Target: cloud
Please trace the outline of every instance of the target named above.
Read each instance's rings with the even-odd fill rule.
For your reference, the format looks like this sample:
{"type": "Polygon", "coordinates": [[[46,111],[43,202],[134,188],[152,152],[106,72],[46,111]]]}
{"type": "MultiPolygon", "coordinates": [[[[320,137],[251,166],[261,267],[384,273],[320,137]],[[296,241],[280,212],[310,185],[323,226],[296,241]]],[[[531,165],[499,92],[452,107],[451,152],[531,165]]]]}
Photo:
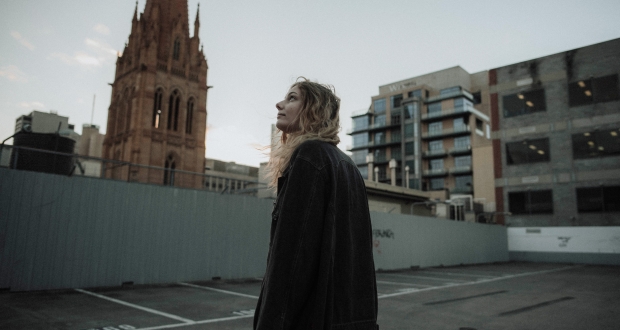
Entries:
{"type": "Polygon", "coordinates": [[[109,35],[110,33],[110,29],[105,25],[100,23],[96,25],[93,28],[95,31],[103,35],[109,35]]]}
{"type": "Polygon", "coordinates": [[[117,55],[117,51],[107,44],[103,42],[97,40],[89,39],[91,38],[86,38],[85,40],[85,44],[95,50],[109,56],[115,56],[117,55]]]}
{"type": "Polygon", "coordinates": [[[44,108],[45,107],[43,103],[35,101],[31,102],[20,102],[18,105],[19,107],[31,109],[38,109],[40,110],[44,108]]]}
{"type": "Polygon", "coordinates": [[[8,79],[9,80],[19,82],[27,82],[27,78],[25,73],[20,70],[19,68],[14,65],[11,65],[0,68],[0,77],[4,77],[8,79]]]}
{"type": "Polygon", "coordinates": [[[48,58],[57,59],[69,65],[76,65],[88,68],[98,67],[116,59],[117,51],[115,50],[106,43],[95,39],[86,38],[84,42],[89,49],[89,51],[77,51],[72,55],[65,53],[56,52],[51,54],[48,58]]]}
{"type": "Polygon", "coordinates": [[[35,46],[23,37],[19,32],[15,31],[11,31],[11,36],[21,44],[30,50],[34,50],[35,48],[35,46]]]}

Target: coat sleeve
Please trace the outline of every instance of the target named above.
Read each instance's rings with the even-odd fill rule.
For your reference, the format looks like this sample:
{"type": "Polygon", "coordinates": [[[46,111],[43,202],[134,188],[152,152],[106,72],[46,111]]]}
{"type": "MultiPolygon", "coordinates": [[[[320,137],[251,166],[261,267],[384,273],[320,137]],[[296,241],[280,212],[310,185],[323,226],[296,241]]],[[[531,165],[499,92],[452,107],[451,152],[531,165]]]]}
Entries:
{"type": "Polygon", "coordinates": [[[316,302],[311,296],[321,275],[319,271],[325,222],[325,213],[327,207],[326,182],[322,172],[308,161],[299,157],[294,160],[288,174],[283,189],[283,195],[278,197],[277,223],[271,249],[261,300],[256,329],[292,329],[302,316],[305,306],[316,302]]]}

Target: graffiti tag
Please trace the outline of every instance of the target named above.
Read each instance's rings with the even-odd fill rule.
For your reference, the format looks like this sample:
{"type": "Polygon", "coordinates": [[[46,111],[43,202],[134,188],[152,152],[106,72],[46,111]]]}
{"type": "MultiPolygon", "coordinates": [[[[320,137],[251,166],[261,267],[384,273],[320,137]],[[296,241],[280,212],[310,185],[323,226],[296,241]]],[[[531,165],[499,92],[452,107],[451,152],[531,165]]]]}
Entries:
{"type": "Polygon", "coordinates": [[[394,239],[394,233],[389,229],[381,230],[383,229],[377,229],[373,230],[373,237],[378,238],[389,238],[394,239]]]}
{"type": "Polygon", "coordinates": [[[558,237],[558,238],[560,241],[559,247],[566,247],[568,242],[571,238],[572,237],[558,237]]]}

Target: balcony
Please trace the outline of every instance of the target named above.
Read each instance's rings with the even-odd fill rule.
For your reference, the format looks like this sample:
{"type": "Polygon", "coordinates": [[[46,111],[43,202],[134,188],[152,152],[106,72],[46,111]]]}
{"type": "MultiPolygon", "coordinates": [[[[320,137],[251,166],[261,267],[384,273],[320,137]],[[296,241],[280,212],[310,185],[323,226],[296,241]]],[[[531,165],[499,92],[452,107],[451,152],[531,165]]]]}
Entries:
{"type": "Polygon", "coordinates": [[[472,167],[470,166],[462,166],[460,167],[455,167],[450,169],[450,174],[455,175],[471,173],[472,171],[472,167]]]}
{"type": "Polygon", "coordinates": [[[445,149],[436,149],[438,150],[434,150],[424,151],[422,155],[423,158],[434,158],[443,157],[447,156],[447,150],[445,149]]]}
{"type": "Polygon", "coordinates": [[[448,173],[446,169],[442,168],[440,169],[434,169],[424,170],[422,175],[425,177],[434,177],[447,176],[448,173]]]}
{"type": "Polygon", "coordinates": [[[448,109],[436,112],[430,113],[426,113],[421,115],[421,121],[423,122],[433,120],[446,118],[458,116],[463,114],[470,113],[477,110],[470,106],[466,106],[453,109],[448,109]]]}
{"type": "Polygon", "coordinates": [[[467,145],[469,146],[461,146],[452,148],[449,150],[449,154],[451,155],[455,155],[470,154],[471,152],[471,145],[467,145]]]}
{"type": "Polygon", "coordinates": [[[438,130],[422,133],[422,139],[426,139],[442,137],[471,134],[471,130],[469,126],[464,125],[448,129],[438,130]]]}
{"type": "Polygon", "coordinates": [[[375,147],[379,147],[391,145],[400,144],[401,140],[400,136],[397,137],[392,139],[385,139],[382,141],[369,141],[363,144],[353,146],[349,145],[347,147],[347,151],[351,151],[370,148],[375,147]]]}
{"type": "Polygon", "coordinates": [[[441,95],[432,96],[426,99],[424,103],[430,103],[453,98],[461,96],[463,96],[467,98],[471,101],[473,101],[473,95],[470,93],[462,89],[460,89],[460,90],[445,94],[441,95]]]}

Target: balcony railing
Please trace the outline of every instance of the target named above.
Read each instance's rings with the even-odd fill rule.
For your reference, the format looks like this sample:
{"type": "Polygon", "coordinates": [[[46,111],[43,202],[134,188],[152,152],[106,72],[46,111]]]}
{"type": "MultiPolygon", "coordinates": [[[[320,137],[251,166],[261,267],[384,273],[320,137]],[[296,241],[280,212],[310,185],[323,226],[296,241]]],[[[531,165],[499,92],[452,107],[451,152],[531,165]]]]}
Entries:
{"type": "Polygon", "coordinates": [[[432,176],[444,176],[448,174],[448,172],[443,168],[439,169],[434,169],[424,170],[423,172],[423,176],[429,177],[432,176]]]}
{"type": "Polygon", "coordinates": [[[452,148],[449,151],[449,153],[453,155],[456,154],[462,154],[471,153],[471,145],[466,145],[468,146],[460,146],[452,148]]]}
{"type": "Polygon", "coordinates": [[[470,166],[461,166],[459,167],[455,167],[450,169],[450,174],[459,174],[468,173],[472,172],[472,167],[470,166]]]}
{"type": "Polygon", "coordinates": [[[473,95],[470,93],[466,91],[461,89],[453,92],[444,94],[442,95],[438,95],[432,96],[426,99],[425,102],[426,103],[436,102],[441,100],[453,98],[460,96],[464,96],[471,100],[473,100],[473,95]]]}
{"type": "Polygon", "coordinates": [[[447,153],[446,149],[442,149],[444,148],[440,149],[424,151],[423,153],[423,157],[430,158],[428,157],[433,157],[446,156],[447,154],[447,153]]]}
{"type": "Polygon", "coordinates": [[[437,130],[426,132],[422,134],[422,138],[438,137],[443,136],[453,135],[466,133],[470,133],[471,131],[470,127],[465,125],[461,126],[458,126],[453,128],[440,130],[437,130]]]}
{"type": "Polygon", "coordinates": [[[457,115],[468,112],[472,112],[472,110],[476,110],[473,107],[469,106],[464,106],[457,108],[444,110],[430,113],[426,113],[421,115],[421,119],[422,121],[446,117],[457,115]]]}
{"type": "Polygon", "coordinates": [[[389,139],[385,139],[381,141],[369,141],[362,144],[356,145],[350,146],[352,145],[348,145],[347,148],[348,151],[367,148],[383,146],[393,144],[400,144],[402,140],[401,139],[399,135],[398,137],[389,139]]]}

